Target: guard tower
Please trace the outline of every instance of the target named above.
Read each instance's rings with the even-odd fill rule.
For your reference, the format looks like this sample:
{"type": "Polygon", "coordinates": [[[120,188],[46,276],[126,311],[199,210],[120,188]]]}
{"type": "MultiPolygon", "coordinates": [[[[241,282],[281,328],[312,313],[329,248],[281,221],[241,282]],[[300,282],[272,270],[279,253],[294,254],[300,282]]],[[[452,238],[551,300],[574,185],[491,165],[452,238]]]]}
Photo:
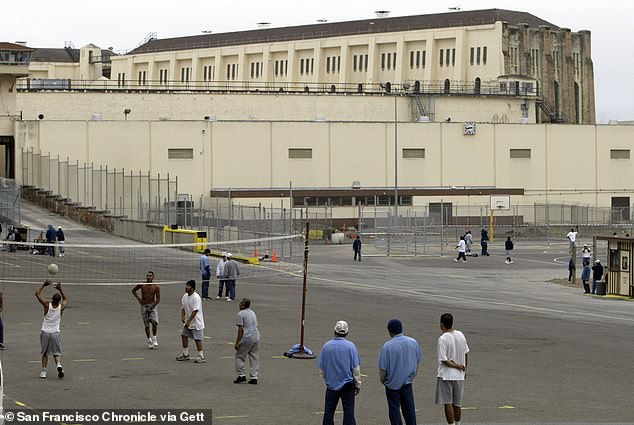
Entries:
{"type": "Polygon", "coordinates": [[[20,117],[16,109],[16,79],[22,77],[28,76],[28,71],[31,53],[35,50],[27,47],[21,44],[17,44],[0,41],[0,162],[5,166],[0,165],[0,177],[15,178],[15,126],[14,121],[20,117]]]}

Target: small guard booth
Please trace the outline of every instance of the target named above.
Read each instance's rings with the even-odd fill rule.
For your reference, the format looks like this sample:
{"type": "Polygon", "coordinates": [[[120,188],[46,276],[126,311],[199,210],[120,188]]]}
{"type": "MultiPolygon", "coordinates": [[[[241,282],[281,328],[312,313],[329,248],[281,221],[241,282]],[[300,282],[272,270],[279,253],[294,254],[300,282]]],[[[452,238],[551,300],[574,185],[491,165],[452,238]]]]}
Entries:
{"type": "Polygon", "coordinates": [[[606,269],[607,267],[607,282],[606,293],[610,295],[619,295],[623,296],[634,297],[634,274],[632,270],[631,262],[634,257],[634,238],[626,237],[607,237],[595,236],[593,246],[593,250],[596,254],[597,241],[602,240],[607,241],[608,245],[607,260],[606,269]]]}

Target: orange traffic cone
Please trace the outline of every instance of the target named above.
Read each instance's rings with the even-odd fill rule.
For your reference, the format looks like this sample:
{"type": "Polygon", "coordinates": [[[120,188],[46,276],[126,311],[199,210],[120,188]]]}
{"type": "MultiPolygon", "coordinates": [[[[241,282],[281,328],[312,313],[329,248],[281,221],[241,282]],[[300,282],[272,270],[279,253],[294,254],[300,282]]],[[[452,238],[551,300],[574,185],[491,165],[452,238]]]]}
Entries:
{"type": "Polygon", "coordinates": [[[274,250],[273,253],[272,262],[277,262],[277,257],[276,250],[274,250]]]}
{"type": "Polygon", "coordinates": [[[258,258],[258,251],[256,247],[254,253],[254,258],[258,258]]]}

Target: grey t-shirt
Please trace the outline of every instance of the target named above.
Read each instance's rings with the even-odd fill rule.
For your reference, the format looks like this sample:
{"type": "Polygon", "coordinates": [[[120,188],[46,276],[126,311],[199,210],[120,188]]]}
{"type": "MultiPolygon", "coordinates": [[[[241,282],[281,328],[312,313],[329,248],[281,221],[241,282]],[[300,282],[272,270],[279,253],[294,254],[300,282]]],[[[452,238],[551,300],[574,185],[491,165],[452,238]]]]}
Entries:
{"type": "Polygon", "coordinates": [[[237,315],[235,324],[238,326],[243,326],[244,335],[242,339],[246,341],[255,341],[259,340],[260,336],[258,328],[258,324],[256,314],[249,308],[240,311],[237,315]]]}

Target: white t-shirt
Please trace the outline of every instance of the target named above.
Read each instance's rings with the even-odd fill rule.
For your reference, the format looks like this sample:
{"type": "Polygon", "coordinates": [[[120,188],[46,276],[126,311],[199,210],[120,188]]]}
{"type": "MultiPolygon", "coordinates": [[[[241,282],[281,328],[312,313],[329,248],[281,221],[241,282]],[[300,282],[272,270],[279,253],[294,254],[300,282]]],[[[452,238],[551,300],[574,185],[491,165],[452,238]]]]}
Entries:
{"type": "Polygon", "coordinates": [[[49,302],[47,313],[44,317],[41,329],[41,331],[48,333],[55,333],[60,332],[61,312],[61,302],[57,308],[53,308],[52,303],[49,302]]]}
{"type": "Polygon", "coordinates": [[[466,244],[464,240],[460,240],[458,243],[458,251],[461,252],[466,252],[466,244]]]}
{"type": "Polygon", "coordinates": [[[451,332],[446,332],[441,335],[438,340],[438,372],[437,376],[444,380],[464,380],[465,372],[459,369],[449,367],[443,364],[443,361],[450,360],[461,365],[465,365],[466,361],[466,354],[470,351],[462,331],[455,330],[451,332]]]}
{"type": "Polygon", "coordinates": [[[576,241],[577,233],[576,231],[572,231],[568,233],[567,236],[569,238],[570,242],[574,242],[573,243],[576,241]]]}
{"type": "Polygon", "coordinates": [[[582,254],[583,258],[590,258],[591,256],[591,252],[589,248],[584,248],[582,252],[584,253],[582,254]]]}
{"type": "Polygon", "coordinates": [[[200,296],[194,291],[190,296],[186,292],[182,298],[182,307],[185,311],[185,317],[187,321],[191,315],[193,311],[198,310],[194,319],[190,322],[189,329],[200,330],[204,329],[204,320],[203,315],[202,302],[200,296]]]}

